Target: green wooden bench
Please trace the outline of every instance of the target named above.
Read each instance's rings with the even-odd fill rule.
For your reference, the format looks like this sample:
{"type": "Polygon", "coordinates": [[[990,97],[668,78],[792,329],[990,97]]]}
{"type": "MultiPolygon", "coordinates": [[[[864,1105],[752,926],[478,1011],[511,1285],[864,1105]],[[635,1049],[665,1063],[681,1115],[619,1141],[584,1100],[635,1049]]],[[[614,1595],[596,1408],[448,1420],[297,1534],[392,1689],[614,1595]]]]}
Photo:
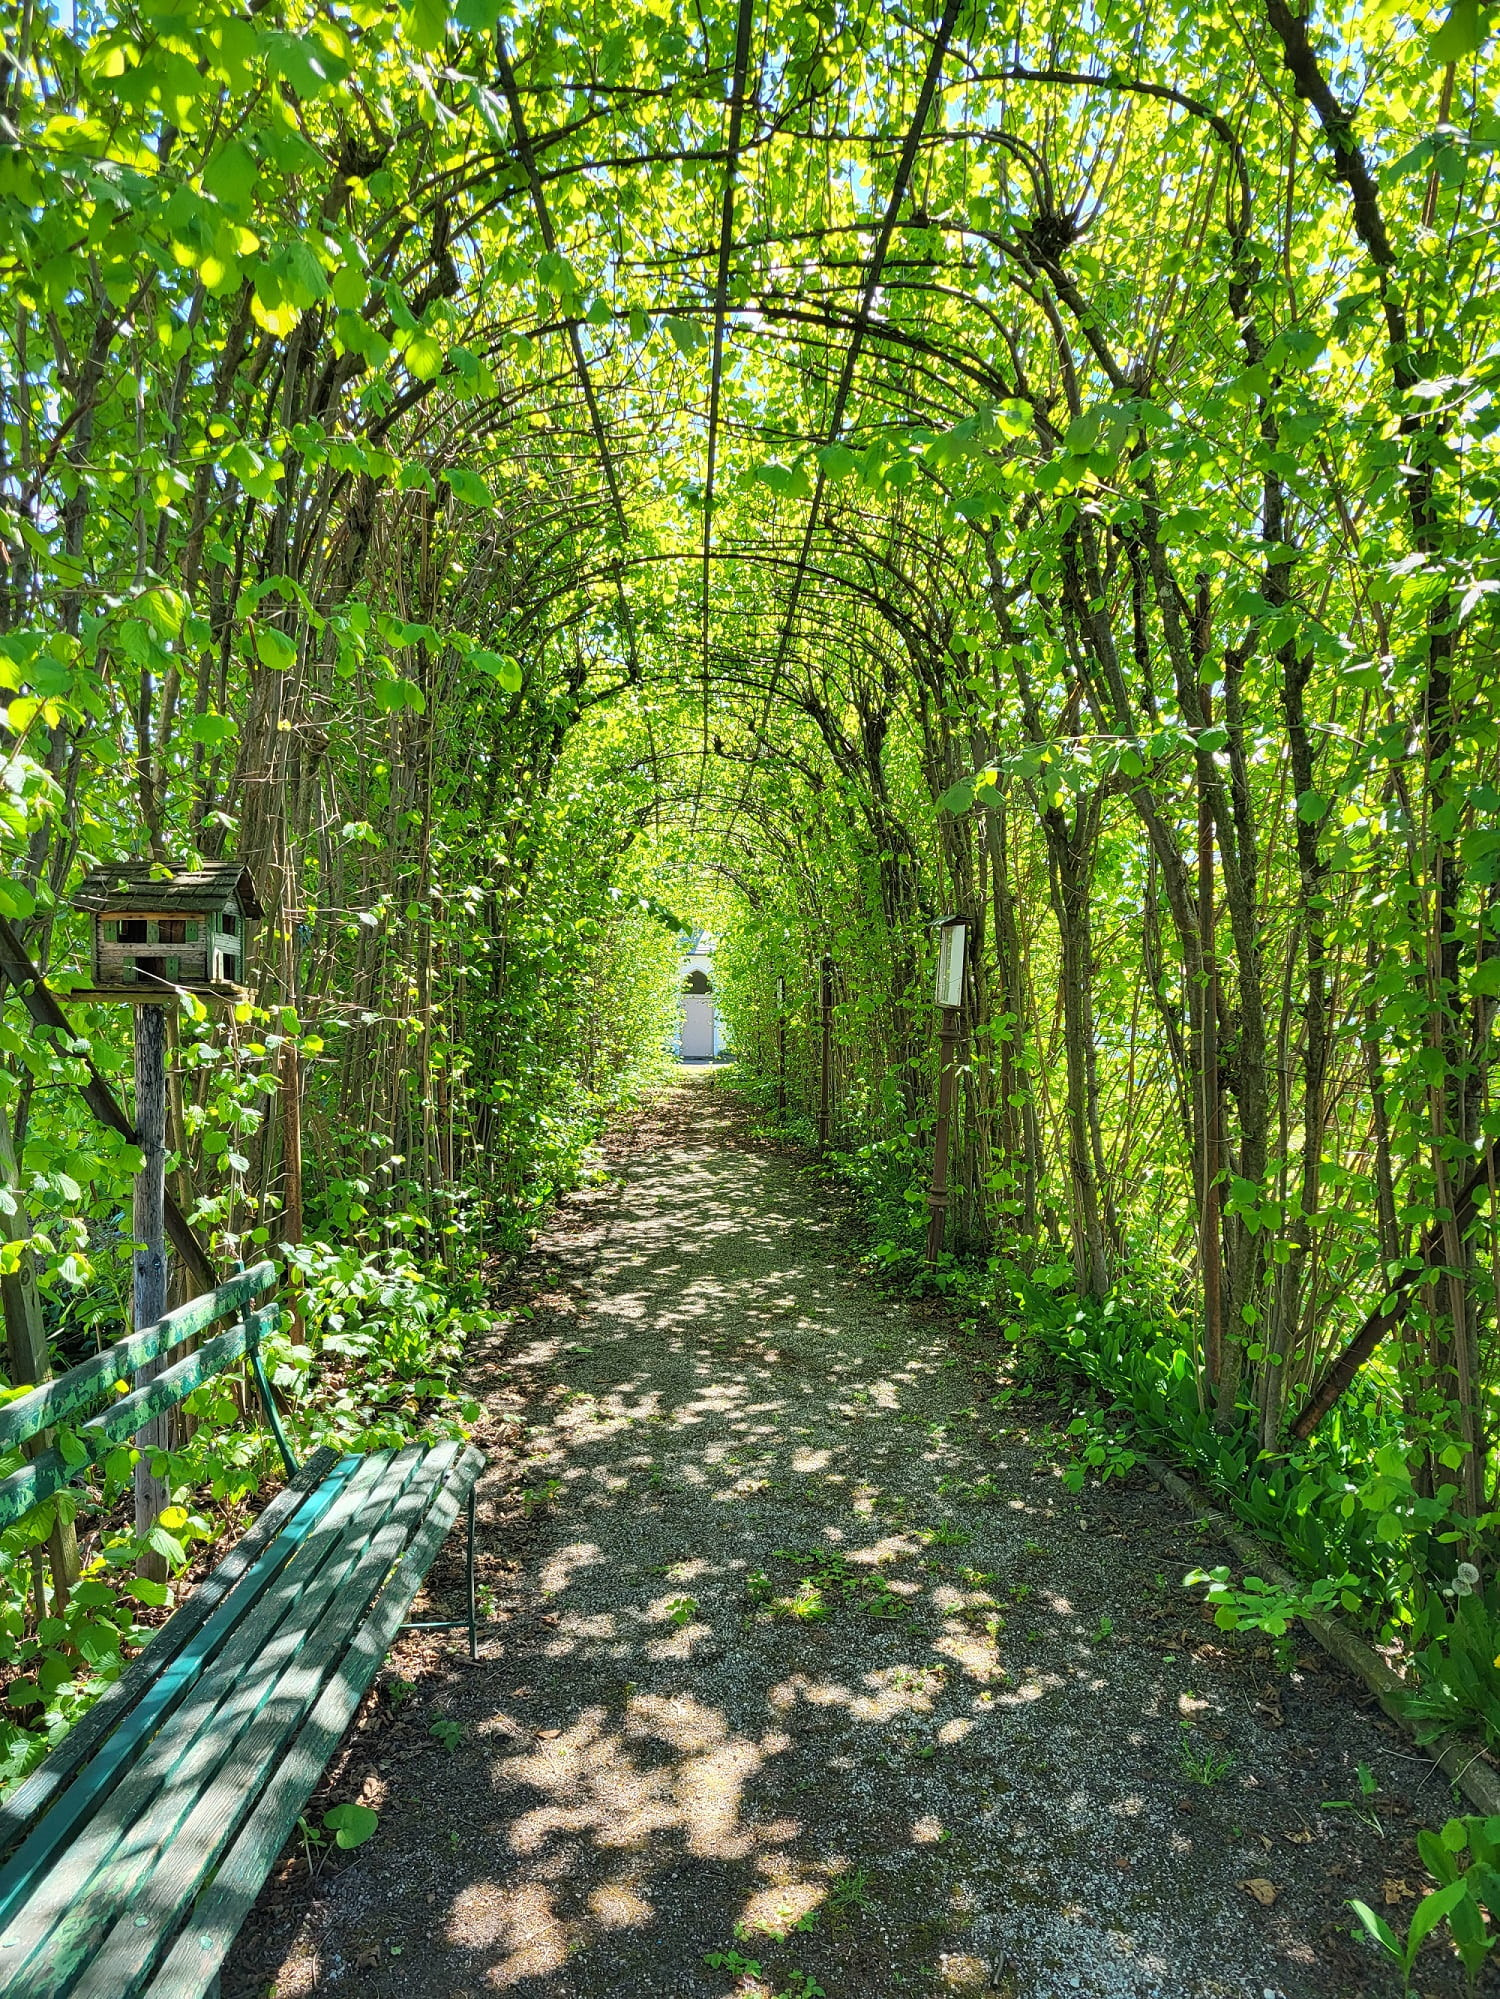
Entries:
{"type": "Polygon", "coordinates": [[[216,1992],[220,1965],[461,1510],[468,1522],[468,1616],[419,1628],[467,1628],[475,1656],[474,1487],[485,1460],[474,1447],[452,1442],[344,1457],[324,1449],[298,1468],[278,1417],[258,1349],[278,1319],[275,1305],[247,1308],[275,1283],[275,1268],[266,1262],[0,1409],[0,1451],[40,1439],[46,1447],[0,1484],[0,1529],[11,1524],[221,1370],[246,1359],[289,1478],[241,1540],[58,1746],[0,1807],[0,1994],[33,1999],[195,1998],[216,1992]],[[43,1435],[63,1422],[87,1458],[71,1464],[43,1435]],[[170,1351],[235,1312],[244,1317],[172,1363],[170,1351]],[[169,1365],[129,1394],[116,1385],[167,1357],[169,1365]]]}

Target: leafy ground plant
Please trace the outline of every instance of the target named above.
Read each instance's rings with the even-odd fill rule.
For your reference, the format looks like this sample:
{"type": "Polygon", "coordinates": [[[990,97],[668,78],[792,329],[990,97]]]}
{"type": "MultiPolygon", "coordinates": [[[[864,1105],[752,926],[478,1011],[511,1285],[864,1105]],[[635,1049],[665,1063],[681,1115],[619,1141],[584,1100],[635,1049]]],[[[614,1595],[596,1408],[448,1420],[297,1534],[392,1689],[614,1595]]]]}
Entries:
{"type": "Polygon", "coordinates": [[[829,1617],[840,1604],[853,1598],[862,1588],[874,1588],[877,1598],[886,1593],[877,1579],[852,1569],[842,1554],[832,1549],[795,1550],[777,1549],[774,1558],[791,1565],[799,1577],[795,1590],[778,1594],[767,1578],[755,1585],[754,1595],[776,1616],[802,1623],[818,1623],[829,1617]]]}
{"type": "Polygon", "coordinates": [[[1500,1937],[1493,1926],[1500,1909],[1500,1816],[1450,1818],[1439,1833],[1423,1828],[1415,1838],[1424,1865],[1439,1885],[1417,1904],[1403,1940],[1383,1917],[1357,1898],[1349,1903],[1365,1931],[1400,1968],[1405,1991],[1410,1991],[1417,1956],[1425,1940],[1446,1920],[1471,1992],[1475,1990],[1485,1964],[1500,1937]]]}
{"type": "Polygon", "coordinates": [[[1255,1575],[1246,1575],[1238,1586],[1232,1582],[1229,1567],[1221,1565],[1211,1570],[1194,1569],[1184,1577],[1184,1587],[1206,1587],[1207,1599],[1213,1607],[1215,1623],[1222,1630],[1256,1630],[1277,1638],[1285,1635],[1293,1619],[1310,1615],[1326,1616],[1338,1609],[1356,1613],[1362,1605],[1353,1574],[1323,1578],[1304,1588],[1287,1588],[1265,1582],[1255,1575]]]}
{"type": "Polygon", "coordinates": [[[744,1956],[737,1951],[732,1950],[705,1953],[703,1960],[710,1968],[724,1970],[737,1977],[760,1979],[763,1975],[759,1961],[744,1956]]]}
{"type": "Polygon", "coordinates": [[[1070,1492],[1081,1492],[1090,1477],[1101,1483],[1113,1478],[1125,1478],[1138,1462],[1138,1454],[1121,1441],[1118,1432],[1120,1417],[1106,1418],[1096,1412],[1081,1412],[1068,1424],[1066,1434],[1073,1441],[1074,1461],[1063,1473],[1063,1483],[1070,1492]]]}
{"type": "Polygon", "coordinates": [[[1469,1564],[1459,1564],[1448,1591],[1431,1591],[1418,1616],[1419,1641],[1413,1659],[1417,1681],[1404,1703],[1420,1741],[1427,1742],[1452,1729],[1475,1728],[1492,1751],[1500,1748],[1500,1687],[1494,1662],[1500,1654],[1500,1583],[1480,1584],[1478,1571],[1469,1564]]]}
{"type": "Polygon", "coordinates": [[[305,1818],[299,1818],[297,1830],[301,1840],[310,1875],[315,1876],[320,1871],[330,1849],[352,1850],[365,1844],[378,1829],[378,1815],[372,1808],[350,1801],[334,1806],[324,1816],[319,1827],[315,1827],[305,1818]]]}
{"type": "Polygon", "coordinates": [[[1179,1763],[1182,1773],[1189,1781],[1208,1787],[1217,1784],[1233,1770],[1236,1761],[1232,1754],[1211,1744],[1199,1748],[1194,1745],[1191,1734],[1192,1723],[1184,1721],[1179,1742],[1179,1763]]]}
{"type": "Polygon", "coordinates": [[[871,1877],[867,1869],[855,1868],[835,1876],[830,1883],[824,1906],[835,1921],[847,1921],[856,1914],[869,1912],[874,1906],[870,1893],[871,1877]]]}
{"type": "MultiPolygon", "coordinates": [[[[759,1960],[749,1958],[734,1950],[728,1951],[705,1953],[703,1960],[710,1968],[726,1971],[738,1979],[770,1983],[759,1960]]],[[[826,1999],[825,1989],[809,1974],[792,1968],[785,1976],[790,1981],[771,1995],[769,1999],[826,1999]]]]}

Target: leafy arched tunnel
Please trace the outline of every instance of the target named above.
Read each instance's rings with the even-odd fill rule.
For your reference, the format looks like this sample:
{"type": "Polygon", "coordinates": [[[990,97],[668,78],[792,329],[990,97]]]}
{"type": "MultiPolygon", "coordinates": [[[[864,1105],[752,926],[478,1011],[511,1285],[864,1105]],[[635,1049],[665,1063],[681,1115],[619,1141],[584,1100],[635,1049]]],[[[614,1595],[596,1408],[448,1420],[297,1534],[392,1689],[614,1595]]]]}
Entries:
{"type": "MultiPolygon", "coordinates": [[[[1275,1602],[1220,1576],[1219,1617],[1282,1652],[1289,1619],[1339,1612],[1395,1667],[1401,1712],[1495,1748],[1496,1113],[1495,344],[1492,7],[975,6],[530,4],[27,5],[7,24],[0,76],[0,562],[3,1277],[35,1272],[45,1350],[61,1368],[126,1321],[131,1121],[96,1115],[128,1067],[128,1008],[104,1003],[80,882],[102,863],[244,867],[262,913],[225,1007],[185,993],[171,1032],[173,1210],[217,1269],[284,1249],[302,1299],[280,1386],[297,1421],[348,1446],[458,1423],[507,1272],[615,1171],[609,1147],[675,1070],[688,940],[714,934],[708,1054],[734,1053],[686,1102],[812,1164],[855,1205],[852,1238],[891,1293],[940,1300],[1003,1400],[1012,1363],[1063,1368],[1080,1479],[1156,1452],[1274,1542],[1292,1578],[1275,1602]],[[934,1035],[935,922],[957,914],[968,944],[951,1041],[934,1035]],[[952,1061],[942,1253],[926,1237],[942,1050],[952,1061]]],[[[99,1690],[30,1544],[0,1557],[9,1664],[0,1751],[17,1779],[99,1690]]],[[[269,1475],[236,1407],[177,1437],[170,1484],[207,1544],[269,1475]]],[[[748,1347],[701,1478],[796,1409],[748,1347]]],[[[712,1772],[780,1754],[695,1710],[660,1726],[712,1772]]],[[[725,1233],[693,1176],[730,1171],[674,1128],[699,1247],[725,1233]]],[[[606,1440],[634,1393],[625,1367],[588,1386],[606,1440]]],[[[113,1580],[104,1649],[117,1665],[139,1639],[113,1580]]],[[[832,1540],[822,1599],[854,1600],[852,1554],[832,1540]]],[[[849,1364],[880,1397],[863,1305],[849,1364]]],[[[664,1291],[650,1290],[662,1356],[677,1354],[664,1291]]],[[[567,1344],[519,1368],[534,1398],[567,1344]]],[[[1266,1978],[1297,1980],[1290,1928],[1266,1978]]],[[[95,1494],[99,1549],[122,1486],[95,1494]]]]}

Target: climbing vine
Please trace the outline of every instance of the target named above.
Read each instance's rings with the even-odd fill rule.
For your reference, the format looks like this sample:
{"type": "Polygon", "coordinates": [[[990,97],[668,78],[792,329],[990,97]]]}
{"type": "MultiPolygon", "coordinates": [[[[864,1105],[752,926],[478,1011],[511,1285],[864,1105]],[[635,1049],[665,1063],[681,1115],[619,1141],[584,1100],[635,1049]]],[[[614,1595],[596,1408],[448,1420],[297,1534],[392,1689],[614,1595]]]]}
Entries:
{"type": "MultiPolygon", "coordinates": [[[[996,7],[504,5],[37,6],[10,22],[0,83],[0,683],[5,690],[0,916],[67,1012],[68,1031],[38,1032],[8,957],[2,1109],[17,1152],[4,1271],[33,1262],[60,1361],[122,1326],[133,1147],[84,1108],[85,1062],[125,1095],[125,1010],[85,1001],[86,932],[69,896],[99,859],[241,860],[266,907],[247,1002],[229,1011],[185,1003],[174,1033],[173,1188],[216,1258],[245,1257],[286,1241],[288,1075],[307,1154],[300,1268],[369,1306],[350,1422],[438,1405],[457,1349],[393,1359],[380,1285],[430,1285],[461,1318],[484,1260],[510,1254],[669,1034],[678,929],[712,917],[744,1084],[809,1143],[820,1137],[823,961],[832,1005],[828,1145],[868,1195],[891,1276],[945,1287],[1001,1332],[1036,1332],[1202,1469],[1240,1486],[1313,1571],[1360,1577],[1366,1614],[1443,1655],[1442,1608],[1462,1561],[1487,1574],[1496,1513],[1497,1272],[1492,1041],[1500,990],[1495,663],[1496,353],[1493,9],[1250,7],[996,7]],[[953,910],[970,923],[947,1254],[921,1266],[933,1092],[930,923],[953,910]]],[[[23,1546],[10,1549],[19,1644],[32,1642],[41,1602],[23,1546]]]]}

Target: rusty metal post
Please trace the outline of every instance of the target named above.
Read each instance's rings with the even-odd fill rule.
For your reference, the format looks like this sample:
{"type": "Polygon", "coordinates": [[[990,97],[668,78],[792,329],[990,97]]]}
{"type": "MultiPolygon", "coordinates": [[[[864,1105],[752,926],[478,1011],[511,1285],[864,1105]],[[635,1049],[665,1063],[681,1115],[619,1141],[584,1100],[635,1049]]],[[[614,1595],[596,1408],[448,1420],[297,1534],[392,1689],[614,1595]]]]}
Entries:
{"type": "Polygon", "coordinates": [[[926,1249],[926,1265],[933,1266],[942,1250],[948,1201],[947,1187],[949,1143],[959,1027],[959,1007],[946,1005],[940,1009],[939,1036],[939,1083],[932,1174],[928,1195],[929,1219],[926,1249]]]}
{"type": "Polygon", "coordinates": [[[833,967],[831,955],[825,954],[821,962],[821,1059],[819,1115],[819,1148],[824,1154],[829,1150],[831,1129],[833,967]]]}

